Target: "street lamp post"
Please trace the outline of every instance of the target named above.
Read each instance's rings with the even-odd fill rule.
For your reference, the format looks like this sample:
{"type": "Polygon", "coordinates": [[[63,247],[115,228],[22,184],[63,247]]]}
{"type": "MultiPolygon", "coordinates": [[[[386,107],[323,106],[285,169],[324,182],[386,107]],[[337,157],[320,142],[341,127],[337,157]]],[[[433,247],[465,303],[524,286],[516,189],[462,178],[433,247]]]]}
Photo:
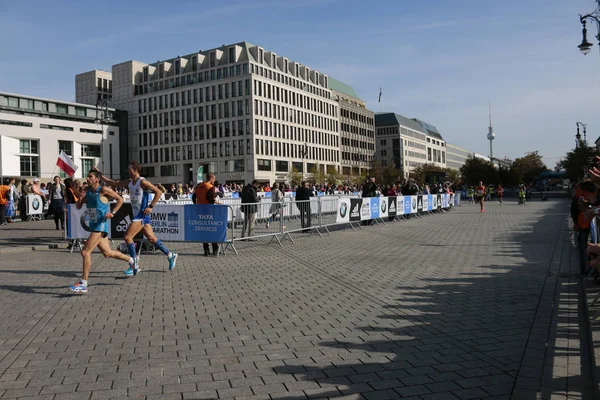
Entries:
{"type": "Polygon", "coordinates": [[[96,109],[96,117],[94,121],[97,124],[101,125],[101,152],[100,154],[102,167],[102,171],[105,172],[104,163],[104,157],[105,153],[104,148],[104,125],[108,124],[112,121],[109,117],[108,110],[108,99],[98,99],[95,105],[96,109]]]}
{"type": "Polygon", "coordinates": [[[586,133],[587,125],[581,122],[576,122],[577,132],[575,136],[576,140],[576,147],[579,147],[579,144],[581,140],[580,128],[580,124],[583,128],[583,142],[587,147],[587,142],[586,133]]]}
{"type": "Polygon", "coordinates": [[[304,174],[305,168],[304,163],[304,159],[308,157],[308,144],[305,142],[301,152],[302,158],[302,179],[304,182],[304,174]]]}
{"type": "Polygon", "coordinates": [[[580,21],[583,27],[582,32],[582,40],[581,44],[577,46],[580,50],[582,54],[587,55],[591,51],[592,46],[594,45],[587,40],[587,29],[586,25],[588,20],[596,23],[596,30],[597,34],[595,36],[600,46],[600,0],[595,0],[597,4],[596,8],[593,12],[583,15],[580,14],[580,21]]]}

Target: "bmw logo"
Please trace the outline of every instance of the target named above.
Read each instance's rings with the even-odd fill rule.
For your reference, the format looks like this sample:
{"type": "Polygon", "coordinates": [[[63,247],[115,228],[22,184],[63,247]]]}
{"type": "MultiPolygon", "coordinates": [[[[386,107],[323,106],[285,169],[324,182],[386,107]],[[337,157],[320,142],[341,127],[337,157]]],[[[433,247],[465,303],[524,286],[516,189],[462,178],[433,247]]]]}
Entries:
{"type": "Polygon", "coordinates": [[[88,216],[89,212],[88,210],[85,210],[82,214],[80,218],[80,222],[83,229],[88,232],[92,232],[91,231],[89,224],[89,220],[88,216]]]}
{"type": "Polygon", "coordinates": [[[347,214],[348,206],[346,202],[342,202],[340,206],[339,211],[341,218],[345,218],[346,214],[347,214]]]}
{"type": "Polygon", "coordinates": [[[417,199],[413,199],[412,203],[412,207],[413,209],[417,207],[416,200],[417,199]]]}
{"type": "Polygon", "coordinates": [[[384,214],[386,212],[387,206],[387,202],[384,198],[381,203],[381,210],[384,214]]]}
{"type": "Polygon", "coordinates": [[[32,206],[34,210],[38,210],[40,206],[40,200],[39,202],[38,198],[34,198],[32,202],[32,206]]]}

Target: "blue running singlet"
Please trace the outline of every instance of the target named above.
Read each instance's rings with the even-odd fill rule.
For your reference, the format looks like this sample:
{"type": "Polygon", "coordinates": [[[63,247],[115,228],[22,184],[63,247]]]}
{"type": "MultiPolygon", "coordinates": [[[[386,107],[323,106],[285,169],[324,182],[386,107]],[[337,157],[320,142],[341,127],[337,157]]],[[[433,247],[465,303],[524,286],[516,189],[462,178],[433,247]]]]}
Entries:
{"type": "Polygon", "coordinates": [[[88,217],[90,231],[97,232],[108,233],[108,223],[105,215],[109,212],[109,204],[102,201],[100,192],[103,186],[99,186],[95,191],[90,188],[87,189],[86,194],[87,217],[88,217]]]}

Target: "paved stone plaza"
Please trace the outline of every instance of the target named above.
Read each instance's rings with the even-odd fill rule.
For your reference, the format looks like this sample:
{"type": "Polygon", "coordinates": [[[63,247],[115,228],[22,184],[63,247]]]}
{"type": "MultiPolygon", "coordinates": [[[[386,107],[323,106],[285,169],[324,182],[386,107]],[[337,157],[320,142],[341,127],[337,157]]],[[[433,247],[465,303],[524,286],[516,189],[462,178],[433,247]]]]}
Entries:
{"type": "Polygon", "coordinates": [[[0,229],[0,398],[63,399],[295,399],[318,398],[353,399],[481,399],[592,398],[592,374],[586,329],[578,312],[577,260],[567,231],[568,201],[532,202],[524,206],[488,204],[483,216],[476,206],[465,205],[451,212],[369,227],[361,231],[337,231],[321,239],[317,235],[295,234],[295,243],[267,246],[268,240],[235,243],[240,254],[205,259],[200,245],[178,244],[180,255],[176,269],[169,273],[164,255],[142,255],[141,274],[128,280],[123,277],[124,264],[95,254],[88,295],[71,295],[66,288],[80,276],[81,257],[62,248],[31,251],[19,246],[56,242],[59,234],[50,222],[12,224],[0,229]],[[26,236],[39,238],[30,243],[26,236]]]}

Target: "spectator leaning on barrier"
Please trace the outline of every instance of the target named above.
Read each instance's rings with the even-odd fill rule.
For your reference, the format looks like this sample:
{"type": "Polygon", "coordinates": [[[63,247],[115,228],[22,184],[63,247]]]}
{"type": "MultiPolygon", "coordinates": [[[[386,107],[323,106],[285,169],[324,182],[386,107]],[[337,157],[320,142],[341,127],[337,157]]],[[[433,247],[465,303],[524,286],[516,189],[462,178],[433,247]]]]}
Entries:
{"type": "Polygon", "coordinates": [[[23,179],[22,181],[21,179],[21,190],[20,188],[21,195],[19,199],[19,203],[20,217],[21,221],[27,221],[27,214],[26,212],[27,208],[26,204],[27,200],[27,195],[32,193],[31,192],[31,187],[28,183],[28,181],[23,179]]]}
{"type": "MultiPolygon", "coordinates": [[[[214,183],[216,178],[213,173],[207,173],[205,182],[198,184],[192,197],[192,201],[196,204],[212,204],[210,205],[218,204],[217,200],[218,196],[214,183]]],[[[203,243],[204,255],[209,256],[210,254],[209,243],[203,243]]],[[[219,251],[219,247],[218,243],[212,243],[213,255],[217,256],[219,251]]]]}
{"type": "Polygon", "coordinates": [[[60,229],[64,230],[65,226],[64,215],[65,204],[66,194],[66,190],[65,186],[61,182],[60,176],[54,176],[54,182],[49,188],[49,196],[50,202],[49,213],[54,215],[54,219],[56,230],[60,229]],[[59,223],[60,221],[61,228],[59,228],[59,223]]]}
{"type": "Polygon", "coordinates": [[[258,184],[258,180],[253,180],[251,183],[245,186],[241,193],[241,212],[244,213],[244,220],[242,234],[241,238],[244,238],[247,231],[249,239],[254,235],[254,227],[256,220],[258,198],[257,194],[258,184]]]}
{"type": "Polygon", "coordinates": [[[0,225],[6,225],[7,223],[5,219],[6,210],[8,205],[8,198],[10,191],[9,183],[10,183],[9,178],[5,178],[0,187],[0,225]]]}
{"type": "Polygon", "coordinates": [[[310,198],[314,196],[314,192],[308,187],[308,183],[305,181],[301,181],[301,186],[296,189],[296,205],[300,212],[301,222],[301,227],[304,228],[302,232],[309,232],[309,228],[311,227],[311,211],[310,198]]]}
{"type": "MultiPolygon", "coordinates": [[[[362,189],[362,197],[365,198],[372,197],[376,197],[377,185],[376,187],[375,181],[375,177],[367,177],[367,179],[362,189]]],[[[363,225],[370,225],[374,222],[371,218],[370,220],[363,221],[363,225]]]]}

